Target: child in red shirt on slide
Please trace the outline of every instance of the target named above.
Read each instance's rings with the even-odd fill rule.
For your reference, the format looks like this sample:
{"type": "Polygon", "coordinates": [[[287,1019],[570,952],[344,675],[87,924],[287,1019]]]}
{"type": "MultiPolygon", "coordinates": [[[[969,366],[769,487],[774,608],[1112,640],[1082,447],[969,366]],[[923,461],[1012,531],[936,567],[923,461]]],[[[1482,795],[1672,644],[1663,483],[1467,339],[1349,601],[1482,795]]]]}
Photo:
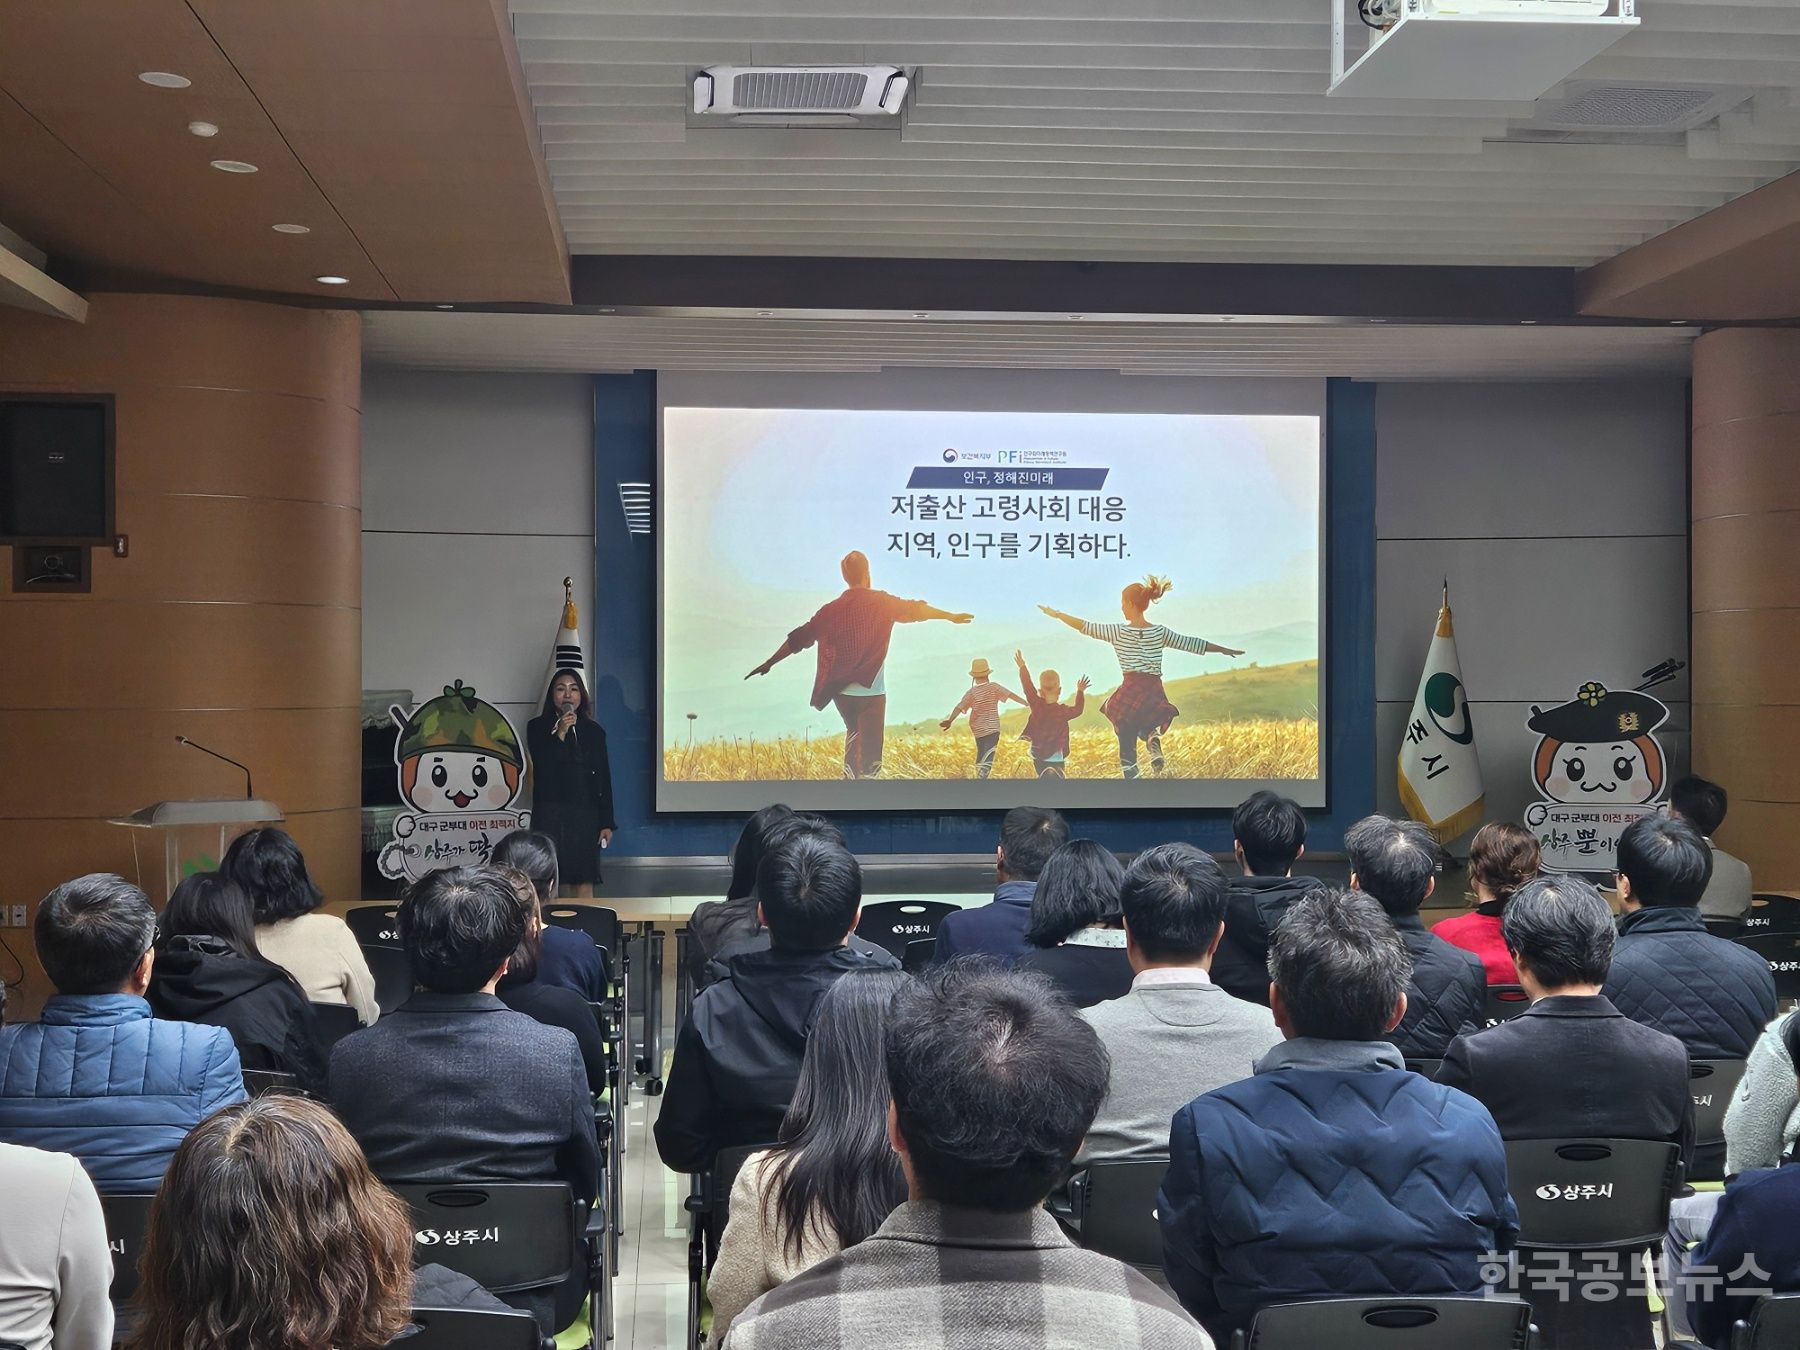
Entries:
{"type": "Polygon", "coordinates": [[[1090,682],[1085,674],[1079,678],[1074,703],[1066,706],[1060,703],[1061,692],[1060,677],[1054,669],[1041,671],[1041,681],[1036,688],[1021,651],[1015,651],[1015,660],[1031,712],[1020,738],[1029,741],[1038,778],[1064,778],[1070,747],[1070,723],[1082,713],[1085,703],[1085,692],[1090,682]]]}

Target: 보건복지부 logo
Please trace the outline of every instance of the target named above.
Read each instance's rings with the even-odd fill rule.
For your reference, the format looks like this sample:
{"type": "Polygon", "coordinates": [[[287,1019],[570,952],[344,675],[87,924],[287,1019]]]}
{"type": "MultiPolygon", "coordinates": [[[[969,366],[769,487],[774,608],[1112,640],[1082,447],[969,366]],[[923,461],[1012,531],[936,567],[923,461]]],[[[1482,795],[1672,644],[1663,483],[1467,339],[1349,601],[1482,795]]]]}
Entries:
{"type": "Polygon", "coordinates": [[[943,451],[942,458],[947,463],[953,463],[957,461],[958,457],[958,453],[956,449],[952,448],[947,448],[943,451]]]}

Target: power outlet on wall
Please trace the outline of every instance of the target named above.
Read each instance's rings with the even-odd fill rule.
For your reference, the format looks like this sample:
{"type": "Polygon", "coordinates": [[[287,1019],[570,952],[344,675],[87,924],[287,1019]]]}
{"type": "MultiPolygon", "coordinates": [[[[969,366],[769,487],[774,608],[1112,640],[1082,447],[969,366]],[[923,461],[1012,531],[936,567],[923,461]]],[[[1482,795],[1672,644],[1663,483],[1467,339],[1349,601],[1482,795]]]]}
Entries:
{"type": "Polygon", "coordinates": [[[7,911],[8,926],[18,928],[27,927],[27,906],[23,903],[12,905],[7,911]]]}

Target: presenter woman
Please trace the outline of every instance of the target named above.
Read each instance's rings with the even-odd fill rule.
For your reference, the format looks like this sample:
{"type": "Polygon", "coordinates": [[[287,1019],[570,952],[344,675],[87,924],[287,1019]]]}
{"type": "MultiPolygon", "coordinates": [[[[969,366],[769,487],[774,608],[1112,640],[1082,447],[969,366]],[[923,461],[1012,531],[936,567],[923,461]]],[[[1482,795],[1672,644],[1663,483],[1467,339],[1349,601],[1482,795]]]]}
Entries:
{"type": "Polygon", "coordinates": [[[527,738],[532,767],[533,792],[532,827],[555,840],[563,894],[591,896],[593,883],[599,880],[598,853],[617,829],[605,732],[594,719],[586,685],[578,671],[566,668],[555,671],[547,690],[543,711],[527,724],[527,738]]]}
{"type": "Polygon", "coordinates": [[[1128,779],[1139,778],[1138,741],[1143,740],[1150,750],[1152,771],[1160,773],[1164,766],[1161,738],[1180,711],[1167,699],[1162,680],[1162,654],[1167,647],[1200,655],[1215,653],[1235,657],[1244,653],[1152,623],[1145,617],[1149,606],[1173,588],[1167,579],[1152,575],[1125,587],[1120,595],[1124,623],[1096,624],[1040,604],[1041,611],[1086,635],[1111,643],[1119,660],[1124,680],[1101,707],[1116,729],[1122,775],[1128,779]]]}

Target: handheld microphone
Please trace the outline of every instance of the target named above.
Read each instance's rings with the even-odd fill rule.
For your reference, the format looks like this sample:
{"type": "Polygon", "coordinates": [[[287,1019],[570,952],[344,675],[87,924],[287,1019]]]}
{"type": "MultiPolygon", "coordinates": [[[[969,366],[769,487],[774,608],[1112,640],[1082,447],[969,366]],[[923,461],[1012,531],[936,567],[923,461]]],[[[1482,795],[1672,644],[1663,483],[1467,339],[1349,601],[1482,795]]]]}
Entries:
{"type": "Polygon", "coordinates": [[[254,798],[251,773],[247,766],[231,758],[202,745],[182,735],[175,737],[177,743],[192,748],[237,768],[244,773],[246,782],[246,801],[254,798]]]}

